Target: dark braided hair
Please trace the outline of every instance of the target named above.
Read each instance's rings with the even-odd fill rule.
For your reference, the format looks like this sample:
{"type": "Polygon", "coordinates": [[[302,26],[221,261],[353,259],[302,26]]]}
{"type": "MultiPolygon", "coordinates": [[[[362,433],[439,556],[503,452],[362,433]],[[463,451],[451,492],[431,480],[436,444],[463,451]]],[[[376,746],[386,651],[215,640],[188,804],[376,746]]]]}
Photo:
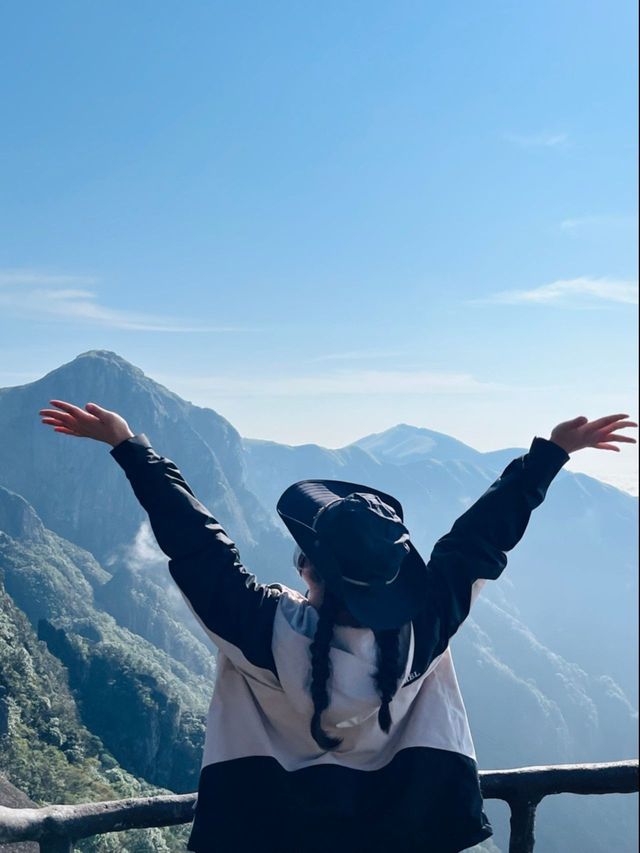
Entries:
{"type": "Polygon", "coordinates": [[[332,738],[321,728],[321,714],[329,706],[329,696],[327,686],[331,672],[331,665],[329,653],[336,617],[339,610],[339,601],[327,588],[320,608],[318,621],[313,641],[310,646],[311,660],[311,695],[314,707],[314,711],[310,726],[311,734],[318,745],[325,750],[334,749],[342,743],[342,739],[332,738]]]}
{"type": "Polygon", "coordinates": [[[398,688],[398,682],[401,674],[399,670],[399,629],[375,631],[378,657],[377,670],[374,676],[375,684],[382,701],[378,714],[378,721],[382,730],[388,735],[392,721],[389,706],[398,688]]]}
{"type": "MultiPolygon", "coordinates": [[[[319,609],[319,616],[314,638],[310,647],[311,659],[311,695],[314,707],[314,711],[310,726],[311,734],[318,745],[325,750],[335,749],[342,743],[342,739],[330,737],[322,728],[321,723],[322,712],[329,706],[328,682],[331,674],[330,647],[337,616],[343,606],[333,593],[325,587],[324,599],[319,609]]],[[[374,631],[377,648],[377,668],[374,678],[375,684],[382,701],[378,714],[378,721],[382,730],[388,735],[392,721],[389,706],[396,692],[401,674],[399,656],[399,629],[374,631]]]]}

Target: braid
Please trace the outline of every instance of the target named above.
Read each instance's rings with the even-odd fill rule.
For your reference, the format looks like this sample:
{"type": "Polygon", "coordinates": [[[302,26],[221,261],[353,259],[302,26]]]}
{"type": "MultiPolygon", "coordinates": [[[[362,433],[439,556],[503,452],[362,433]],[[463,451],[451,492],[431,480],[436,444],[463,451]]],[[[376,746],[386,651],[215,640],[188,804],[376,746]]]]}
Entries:
{"type": "Polygon", "coordinates": [[[378,653],[378,665],[374,678],[378,692],[383,702],[378,713],[378,721],[382,730],[388,734],[392,721],[389,706],[397,690],[399,678],[401,674],[399,670],[399,629],[374,631],[378,653]]]}
{"type": "MultiPolygon", "coordinates": [[[[322,712],[329,706],[328,684],[331,674],[330,647],[337,616],[341,608],[340,601],[326,588],[324,598],[320,610],[314,638],[310,646],[311,662],[311,683],[310,690],[314,708],[314,712],[310,725],[311,734],[318,745],[325,750],[335,749],[342,743],[342,739],[330,737],[322,728],[321,721],[322,712]]],[[[389,706],[397,690],[401,674],[399,658],[399,629],[374,631],[377,648],[377,668],[374,678],[376,687],[382,701],[378,714],[378,721],[381,728],[385,733],[389,733],[392,721],[389,706]]]]}
{"type": "Polygon", "coordinates": [[[314,707],[314,711],[310,726],[311,734],[318,745],[325,750],[334,749],[342,743],[341,739],[329,737],[323,730],[321,724],[321,714],[329,706],[328,682],[331,674],[330,647],[336,617],[339,607],[338,600],[326,589],[323,602],[319,610],[319,617],[314,638],[310,647],[311,659],[311,684],[310,691],[314,707]]]}

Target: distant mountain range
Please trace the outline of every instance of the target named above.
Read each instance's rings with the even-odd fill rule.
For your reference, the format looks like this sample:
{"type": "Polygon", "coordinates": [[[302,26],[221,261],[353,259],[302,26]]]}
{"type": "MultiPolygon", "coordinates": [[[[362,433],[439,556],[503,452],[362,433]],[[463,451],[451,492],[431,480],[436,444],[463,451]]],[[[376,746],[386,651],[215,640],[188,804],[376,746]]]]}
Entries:
{"type": "MultiPolygon", "coordinates": [[[[81,726],[98,738],[114,761],[140,782],[178,790],[195,790],[203,731],[202,719],[216,670],[212,649],[176,591],[141,510],[106,445],[61,436],[41,425],[37,411],[55,397],[81,404],[91,400],[123,414],[134,430],[146,433],[156,449],[176,462],[200,499],[213,511],[239,546],[244,562],[263,580],[298,585],[291,561],[293,547],[275,513],[276,500],[290,482],[313,477],[344,479],[385,489],[401,499],[413,538],[426,559],[434,542],[525,447],[482,453],[447,435],[402,424],[338,450],[242,439],[229,422],[215,412],[186,402],[113,352],[98,350],[83,354],[29,385],[0,389],[0,571],[8,606],[23,614],[50,654],[64,667],[81,726]]],[[[469,619],[453,641],[455,659],[482,767],[621,759],[636,755],[637,627],[637,499],[592,478],[560,471],[499,582],[487,584],[469,619]]],[[[575,798],[560,797],[544,802],[537,832],[538,853],[628,851],[635,849],[633,797],[575,798]]],[[[504,848],[504,816],[487,804],[497,826],[496,843],[504,848]]],[[[0,747],[0,769],[15,783],[0,747]]],[[[2,721],[2,677],[0,665],[0,737],[2,721]]]]}

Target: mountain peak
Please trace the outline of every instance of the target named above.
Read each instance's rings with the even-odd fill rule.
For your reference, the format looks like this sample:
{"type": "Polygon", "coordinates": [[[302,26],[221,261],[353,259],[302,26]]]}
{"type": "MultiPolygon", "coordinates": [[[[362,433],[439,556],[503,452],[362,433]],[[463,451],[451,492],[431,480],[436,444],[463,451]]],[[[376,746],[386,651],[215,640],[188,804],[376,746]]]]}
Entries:
{"type": "Polygon", "coordinates": [[[426,458],[446,460],[457,459],[470,462],[476,462],[480,452],[450,436],[433,430],[404,423],[400,423],[384,431],[366,436],[354,442],[352,446],[356,446],[368,452],[377,459],[398,462],[414,462],[426,458]]]}
{"type": "Polygon", "coordinates": [[[111,366],[134,374],[141,377],[145,376],[142,370],[114,351],[103,349],[93,349],[80,354],[71,361],[56,369],[59,370],[78,363],[91,362],[99,365],[101,369],[111,366]]]}
{"type": "Polygon", "coordinates": [[[132,366],[131,363],[114,351],[103,349],[93,349],[79,354],[73,361],[84,358],[101,358],[109,361],[113,361],[132,366]]]}
{"type": "Polygon", "coordinates": [[[125,359],[116,352],[104,349],[96,349],[81,353],[71,360],[55,368],[32,384],[48,384],[52,381],[58,384],[62,382],[63,389],[68,381],[75,387],[84,383],[95,384],[99,389],[109,385],[124,383],[128,385],[133,385],[143,382],[154,383],[141,369],[125,359]]]}

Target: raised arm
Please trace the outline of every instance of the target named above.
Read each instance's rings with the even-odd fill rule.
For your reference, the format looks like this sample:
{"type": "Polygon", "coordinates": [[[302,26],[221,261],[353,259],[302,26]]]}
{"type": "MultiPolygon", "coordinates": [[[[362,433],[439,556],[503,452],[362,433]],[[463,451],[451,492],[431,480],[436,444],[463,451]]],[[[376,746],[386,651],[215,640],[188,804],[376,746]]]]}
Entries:
{"type": "MultiPolygon", "coordinates": [[[[196,617],[219,645],[221,640],[236,647],[251,663],[276,672],[271,650],[272,626],[280,590],[258,583],[255,576],[242,565],[237,548],[219,523],[204,505],[199,502],[173,461],[157,454],[145,434],[138,434],[117,445],[109,452],[123,469],[140,503],[148,514],[151,526],[160,548],[170,557],[169,570],[196,617]]],[[[234,655],[227,645],[225,651],[234,655]]]]}
{"type": "Polygon", "coordinates": [[[204,552],[216,559],[216,563],[239,564],[239,555],[235,546],[209,511],[196,497],[173,461],[156,453],[144,432],[132,436],[115,445],[109,453],[124,471],[140,504],[146,510],[154,534],[160,548],[173,561],[184,560],[204,552]]]}
{"type": "Polygon", "coordinates": [[[570,457],[571,452],[587,447],[618,450],[612,441],[635,442],[631,437],[615,435],[612,430],[637,424],[618,422],[627,415],[616,415],[590,422],[581,417],[558,425],[552,432],[550,439],[535,436],[528,452],[512,460],[500,475],[470,508],[457,519],[449,532],[440,538],[433,548],[428,564],[428,598],[425,608],[414,621],[417,660],[414,669],[424,668],[447,647],[449,641],[469,614],[474,594],[485,579],[497,579],[507,565],[507,552],[514,548],[523,536],[533,510],[542,503],[554,478],[570,457]]]}
{"type": "Polygon", "coordinates": [[[199,502],[174,462],[156,452],[144,433],[134,435],[120,415],[90,404],[86,407],[99,424],[84,420],[84,411],[61,401],[51,402],[64,408],[63,413],[42,410],[49,413],[46,422],[55,422],[56,430],[72,435],[95,438],[112,445],[110,453],[124,471],[139,502],[147,513],[157,542],[169,559],[169,570],[196,618],[218,645],[225,644],[225,652],[233,657],[235,648],[252,664],[275,671],[271,647],[272,626],[280,590],[262,584],[242,565],[237,548],[219,523],[204,505],[199,502]]]}
{"type": "Polygon", "coordinates": [[[433,580],[430,588],[437,598],[441,628],[447,639],[454,633],[468,614],[471,605],[472,587],[480,579],[497,579],[507,565],[507,554],[521,539],[528,525],[532,511],[543,502],[551,482],[570,457],[563,449],[552,441],[535,436],[528,452],[512,460],[500,475],[471,507],[455,521],[450,531],[439,539],[433,547],[427,568],[433,580]]]}

